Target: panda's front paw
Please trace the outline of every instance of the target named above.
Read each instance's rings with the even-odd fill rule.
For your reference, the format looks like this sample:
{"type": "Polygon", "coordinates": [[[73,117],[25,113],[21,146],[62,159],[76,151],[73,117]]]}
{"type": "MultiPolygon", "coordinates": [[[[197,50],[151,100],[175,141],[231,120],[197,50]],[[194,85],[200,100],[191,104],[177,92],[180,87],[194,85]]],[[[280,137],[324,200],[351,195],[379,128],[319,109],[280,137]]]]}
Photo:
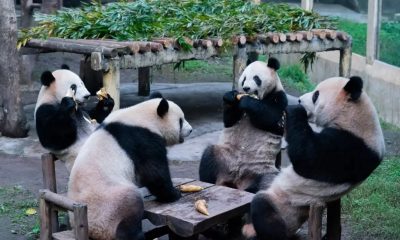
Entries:
{"type": "Polygon", "coordinates": [[[110,113],[113,109],[115,103],[114,102],[113,98],[108,94],[107,93],[107,98],[104,98],[98,102],[100,103],[98,104],[102,105],[104,111],[108,113],[110,113]]]}
{"type": "Polygon", "coordinates": [[[226,92],[223,97],[224,102],[232,104],[235,103],[239,102],[239,100],[237,98],[238,92],[235,90],[231,90],[233,91],[226,92]]]}
{"type": "Polygon", "coordinates": [[[287,116],[287,120],[297,120],[295,121],[302,120],[306,120],[307,122],[308,116],[307,118],[307,113],[305,109],[302,105],[298,104],[299,105],[288,105],[285,111],[287,116]]]}
{"type": "Polygon", "coordinates": [[[181,198],[181,193],[178,189],[174,188],[160,196],[157,197],[157,201],[166,203],[171,202],[177,201],[177,200],[181,198]]]}
{"type": "Polygon", "coordinates": [[[76,105],[77,107],[75,100],[71,97],[63,97],[60,104],[61,110],[70,113],[72,113],[76,111],[76,105]]]}

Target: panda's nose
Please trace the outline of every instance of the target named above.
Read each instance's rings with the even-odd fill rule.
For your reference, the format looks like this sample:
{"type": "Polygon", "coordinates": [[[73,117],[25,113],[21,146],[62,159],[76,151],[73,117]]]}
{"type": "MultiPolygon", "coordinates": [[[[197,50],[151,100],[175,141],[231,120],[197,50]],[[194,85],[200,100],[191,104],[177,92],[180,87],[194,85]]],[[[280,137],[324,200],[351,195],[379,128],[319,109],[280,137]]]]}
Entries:
{"type": "Polygon", "coordinates": [[[299,105],[301,102],[300,98],[298,101],[299,105]]]}
{"type": "Polygon", "coordinates": [[[243,87],[243,89],[246,93],[247,92],[250,90],[250,87],[243,87]]]}

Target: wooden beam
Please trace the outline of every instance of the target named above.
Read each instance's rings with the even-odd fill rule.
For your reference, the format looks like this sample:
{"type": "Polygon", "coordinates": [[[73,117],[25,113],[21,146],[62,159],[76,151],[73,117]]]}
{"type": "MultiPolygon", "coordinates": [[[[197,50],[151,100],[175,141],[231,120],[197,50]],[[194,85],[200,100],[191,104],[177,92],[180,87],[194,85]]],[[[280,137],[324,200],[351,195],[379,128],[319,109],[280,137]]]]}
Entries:
{"type": "Polygon", "coordinates": [[[312,11],[313,9],[313,2],[315,1],[311,0],[301,0],[301,7],[306,10],[308,11],[312,11]]]}
{"type": "Polygon", "coordinates": [[[323,206],[311,205],[310,208],[309,212],[308,227],[308,239],[313,240],[321,240],[322,238],[322,232],[321,234],[322,226],[322,216],[324,207],[323,206]]]}
{"type": "Polygon", "coordinates": [[[242,48],[236,47],[236,49],[235,53],[233,57],[233,76],[232,89],[236,89],[237,87],[236,85],[239,78],[247,65],[248,56],[247,53],[246,48],[242,48]]]}
{"type": "Polygon", "coordinates": [[[109,59],[108,67],[107,71],[103,73],[103,87],[105,88],[106,92],[110,94],[110,95],[114,100],[114,106],[113,111],[118,110],[120,107],[120,61],[119,57],[115,57],[117,58],[113,58],[109,59]]]}
{"type": "Polygon", "coordinates": [[[367,64],[371,64],[375,61],[374,60],[379,58],[379,36],[380,26],[381,12],[382,0],[368,0],[368,20],[367,31],[366,56],[366,60],[367,64]]]}
{"type": "Polygon", "coordinates": [[[73,211],[74,204],[77,204],[74,201],[64,196],[53,192],[46,189],[47,190],[41,190],[41,198],[45,199],[46,201],[59,207],[62,209],[66,210],[73,211]]]}

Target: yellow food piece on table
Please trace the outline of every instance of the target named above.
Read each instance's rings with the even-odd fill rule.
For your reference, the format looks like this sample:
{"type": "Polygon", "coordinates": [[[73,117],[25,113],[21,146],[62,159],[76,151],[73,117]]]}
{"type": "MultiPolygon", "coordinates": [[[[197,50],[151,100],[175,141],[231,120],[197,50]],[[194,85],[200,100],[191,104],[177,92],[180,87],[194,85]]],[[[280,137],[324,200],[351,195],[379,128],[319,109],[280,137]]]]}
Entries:
{"type": "Polygon", "coordinates": [[[208,216],[209,214],[207,207],[207,204],[205,200],[201,199],[202,200],[197,200],[195,203],[195,207],[197,211],[203,214],[208,216]]]}
{"type": "Polygon", "coordinates": [[[180,191],[183,192],[197,192],[203,190],[204,188],[200,186],[194,185],[182,185],[180,186],[179,187],[180,191]]]}
{"type": "Polygon", "coordinates": [[[33,208],[28,208],[25,212],[26,215],[33,215],[37,213],[37,211],[33,208]]]}

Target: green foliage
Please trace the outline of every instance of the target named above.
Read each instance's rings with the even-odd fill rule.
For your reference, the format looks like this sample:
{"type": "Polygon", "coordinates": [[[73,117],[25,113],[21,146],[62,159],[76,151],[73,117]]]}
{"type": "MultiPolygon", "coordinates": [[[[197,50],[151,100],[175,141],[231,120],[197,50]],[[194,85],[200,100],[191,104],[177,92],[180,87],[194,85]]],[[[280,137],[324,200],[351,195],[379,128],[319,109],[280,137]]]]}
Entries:
{"type": "MultiPolygon", "coordinates": [[[[400,22],[383,22],[381,25],[380,36],[380,51],[379,60],[398,66],[400,66],[400,58],[398,52],[393,50],[400,49],[400,22]]],[[[353,52],[365,56],[366,54],[367,25],[368,24],[362,23],[358,23],[346,20],[338,20],[338,29],[348,32],[353,38],[353,52]]]]}
{"type": "Polygon", "coordinates": [[[292,65],[290,66],[284,66],[279,69],[278,72],[283,84],[289,87],[291,87],[303,93],[309,92],[313,90],[315,86],[310,80],[306,73],[305,74],[300,65],[292,65]]]}
{"type": "Polygon", "coordinates": [[[41,14],[35,15],[38,25],[32,28],[20,30],[19,46],[23,45],[31,38],[39,38],[56,37],[74,39],[89,38],[87,39],[104,38],[123,40],[147,40],[162,37],[174,37],[183,40],[183,36],[193,39],[198,39],[210,37],[221,37],[226,40],[230,39],[232,36],[242,34],[251,35],[273,31],[284,32],[303,30],[308,30],[314,28],[330,28],[332,23],[325,17],[319,16],[318,14],[284,4],[268,4],[254,5],[251,1],[235,0],[138,0],[131,2],[122,2],[110,3],[104,6],[97,2],[86,4],[80,9],[65,9],[58,11],[56,15],[47,15],[41,14]]]}
{"type": "Polygon", "coordinates": [[[373,239],[400,239],[400,229],[398,226],[400,219],[400,156],[395,158],[385,159],[372,175],[362,184],[354,190],[348,195],[342,199],[343,205],[343,212],[350,216],[350,221],[353,223],[351,228],[355,239],[361,239],[360,236],[369,236],[373,239]]]}

